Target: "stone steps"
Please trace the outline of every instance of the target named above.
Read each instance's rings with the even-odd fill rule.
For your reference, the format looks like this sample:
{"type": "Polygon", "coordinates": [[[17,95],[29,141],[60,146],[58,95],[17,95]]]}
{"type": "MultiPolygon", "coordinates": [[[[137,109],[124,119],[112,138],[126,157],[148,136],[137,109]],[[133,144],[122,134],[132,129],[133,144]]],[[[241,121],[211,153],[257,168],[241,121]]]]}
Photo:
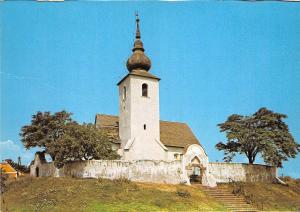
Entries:
{"type": "Polygon", "coordinates": [[[195,187],[199,188],[204,191],[217,200],[225,205],[225,207],[229,209],[231,211],[241,211],[254,212],[259,211],[251,205],[252,204],[247,203],[245,199],[241,196],[236,196],[233,194],[228,190],[224,188],[213,188],[205,187],[201,185],[192,185],[195,187]]]}

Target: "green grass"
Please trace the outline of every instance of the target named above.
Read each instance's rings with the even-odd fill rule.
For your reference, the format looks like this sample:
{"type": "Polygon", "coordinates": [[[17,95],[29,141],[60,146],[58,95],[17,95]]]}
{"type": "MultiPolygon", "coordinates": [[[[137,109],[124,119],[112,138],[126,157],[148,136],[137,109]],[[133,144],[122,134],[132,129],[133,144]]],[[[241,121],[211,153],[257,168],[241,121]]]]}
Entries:
{"type": "Polygon", "coordinates": [[[231,184],[225,184],[219,185],[222,187],[226,187],[232,190],[240,190],[239,193],[245,197],[245,199],[258,209],[266,211],[300,211],[300,179],[295,180],[289,177],[286,177],[282,180],[288,184],[288,186],[283,185],[279,184],[269,183],[238,183],[237,185],[231,184]],[[242,189],[236,189],[240,187],[242,189]]]}
{"type": "MultiPolygon", "coordinates": [[[[68,178],[37,178],[23,177],[16,180],[12,180],[8,182],[8,190],[3,194],[4,202],[2,206],[2,211],[80,211],[165,211],[226,211],[223,205],[198,188],[189,186],[143,183],[135,183],[125,180],[82,179],[68,178]]],[[[296,180],[289,178],[284,179],[290,186],[285,186],[277,184],[255,183],[239,183],[243,191],[239,193],[260,210],[277,211],[300,211],[300,180],[296,180]]],[[[226,187],[233,190],[233,185],[223,184],[219,187],[226,187]]]]}
{"type": "Polygon", "coordinates": [[[8,190],[4,195],[4,204],[1,210],[16,211],[226,211],[223,205],[217,202],[199,189],[187,186],[179,185],[152,184],[148,183],[135,183],[124,180],[118,180],[112,181],[108,180],[64,178],[35,178],[25,177],[8,183],[8,190]],[[180,190],[189,193],[190,197],[182,197],[178,195],[177,190],[180,190]]]}

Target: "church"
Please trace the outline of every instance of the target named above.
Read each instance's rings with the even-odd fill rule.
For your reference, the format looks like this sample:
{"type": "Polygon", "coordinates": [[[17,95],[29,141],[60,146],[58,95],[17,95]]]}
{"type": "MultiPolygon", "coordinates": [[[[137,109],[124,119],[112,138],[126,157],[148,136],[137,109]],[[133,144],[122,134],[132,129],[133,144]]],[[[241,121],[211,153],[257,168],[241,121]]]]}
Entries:
{"type": "Polygon", "coordinates": [[[159,105],[159,86],[160,78],[150,73],[151,61],[146,55],[141,36],[139,22],[139,18],[136,14],[136,32],[134,45],[132,50],[132,54],[127,61],[128,74],[117,83],[119,91],[119,116],[115,116],[102,114],[96,114],[95,121],[95,126],[101,131],[107,134],[111,139],[112,147],[117,151],[121,158],[120,160],[91,160],[70,162],[60,169],[56,169],[53,162],[47,162],[44,155],[37,153],[30,168],[30,175],[36,177],[47,176],[60,177],[99,178],[106,178],[110,179],[125,178],[133,181],[176,184],[183,184],[200,183],[205,186],[215,187],[219,183],[234,181],[265,181],[269,182],[274,180],[277,176],[277,171],[275,167],[254,164],[254,165],[239,163],[225,163],[209,162],[208,156],[189,126],[185,123],[164,121],[160,120],[159,105]]]}
{"type": "Polygon", "coordinates": [[[136,32],[134,46],[132,50],[133,53],[127,61],[127,68],[129,73],[118,82],[119,92],[119,116],[112,116],[101,114],[97,114],[95,120],[96,126],[101,130],[106,132],[112,136],[114,141],[114,148],[117,149],[123,160],[180,160],[190,145],[193,145],[204,152],[197,139],[187,124],[176,122],[161,121],[159,110],[159,86],[160,78],[150,73],[151,61],[146,55],[141,38],[139,24],[139,19],[137,15],[136,20],[136,32]]]}
{"type": "MultiPolygon", "coordinates": [[[[160,120],[159,105],[159,84],[160,78],[150,73],[151,65],[151,61],[145,53],[141,37],[138,14],[136,16],[136,31],[134,45],[132,50],[132,54],[128,59],[126,65],[129,73],[120,80],[117,84],[119,88],[119,116],[114,116],[102,114],[97,114],[95,118],[95,124],[97,128],[106,133],[112,138],[112,142],[113,147],[121,157],[121,159],[126,161],[147,160],[160,160],[164,161],[181,160],[189,148],[197,152],[202,153],[208,163],[206,153],[188,125],[184,123],[164,121],[160,120]]],[[[195,178],[200,177],[200,160],[195,157],[193,162],[199,165],[194,167],[192,171],[195,178]]]]}

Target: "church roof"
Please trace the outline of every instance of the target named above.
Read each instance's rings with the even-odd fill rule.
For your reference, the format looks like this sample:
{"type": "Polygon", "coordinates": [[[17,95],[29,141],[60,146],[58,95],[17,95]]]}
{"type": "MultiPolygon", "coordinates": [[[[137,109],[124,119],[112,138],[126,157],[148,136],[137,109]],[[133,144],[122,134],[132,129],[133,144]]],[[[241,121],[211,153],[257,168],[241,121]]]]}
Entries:
{"type": "MultiPolygon", "coordinates": [[[[199,142],[187,124],[178,122],[160,121],[160,141],[166,146],[181,147],[185,148],[192,144],[196,144],[200,145],[199,142]]],[[[95,125],[102,130],[107,133],[114,143],[120,143],[119,132],[119,120],[118,116],[109,115],[101,114],[97,114],[95,120],[95,125]]]]}
{"type": "Polygon", "coordinates": [[[124,78],[119,81],[117,85],[118,85],[123,81],[130,75],[132,75],[142,77],[150,78],[159,80],[161,79],[155,76],[156,75],[151,74],[148,72],[141,70],[134,70],[130,72],[124,77],[124,78]]]}

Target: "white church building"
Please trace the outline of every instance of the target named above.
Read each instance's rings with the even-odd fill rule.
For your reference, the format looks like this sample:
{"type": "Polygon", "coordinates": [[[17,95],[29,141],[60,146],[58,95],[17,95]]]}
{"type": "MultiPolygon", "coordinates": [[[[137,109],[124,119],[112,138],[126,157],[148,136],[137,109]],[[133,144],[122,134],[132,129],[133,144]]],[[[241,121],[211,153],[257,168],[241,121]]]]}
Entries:
{"type": "Polygon", "coordinates": [[[229,180],[244,181],[272,181],[276,176],[276,168],[262,165],[252,165],[237,163],[209,163],[208,156],[188,125],[184,123],[164,121],[160,120],[159,103],[159,84],[160,78],[150,73],[151,63],[150,59],[145,55],[143,44],[141,40],[139,24],[139,19],[137,16],[136,21],[136,33],[134,45],[131,55],[127,62],[127,68],[129,73],[118,82],[119,92],[119,116],[115,116],[102,114],[97,114],[95,118],[95,124],[98,129],[106,133],[111,137],[113,147],[122,158],[119,160],[103,160],[81,161],[73,162],[66,165],[60,169],[55,168],[54,164],[46,162],[44,158],[40,153],[35,155],[35,159],[31,169],[31,176],[52,176],[59,177],[63,176],[82,177],[100,177],[113,179],[123,177],[127,178],[133,181],[167,183],[177,184],[181,183],[188,184],[195,182],[208,186],[215,186],[219,182],[228,182],[229,180]]]}
{"type": "Polygon", "coordinates": [[[114,138],[114,147],[117,149],[123,160],[129,161],[132,160],[164,160],[169,161],[182,159],[183,154],[187,151],[188,147],[192,145],[197,148],[205,154],[197,139],[187,124],[176,122],[161,121],[159,110],[159,83],[160,79],[149,72],[151,65],[150,59],[145,55],[142,41],[141,40],[138,16],[136,22],[136,35],[133,49],[133,53],[127,62],[127,68],[129,72],[125,77],[118,82],[119,92],[119,116],[114,116],[98,114],[96,116],[95,123],[97,127],[111,134],[114,138]]]}

